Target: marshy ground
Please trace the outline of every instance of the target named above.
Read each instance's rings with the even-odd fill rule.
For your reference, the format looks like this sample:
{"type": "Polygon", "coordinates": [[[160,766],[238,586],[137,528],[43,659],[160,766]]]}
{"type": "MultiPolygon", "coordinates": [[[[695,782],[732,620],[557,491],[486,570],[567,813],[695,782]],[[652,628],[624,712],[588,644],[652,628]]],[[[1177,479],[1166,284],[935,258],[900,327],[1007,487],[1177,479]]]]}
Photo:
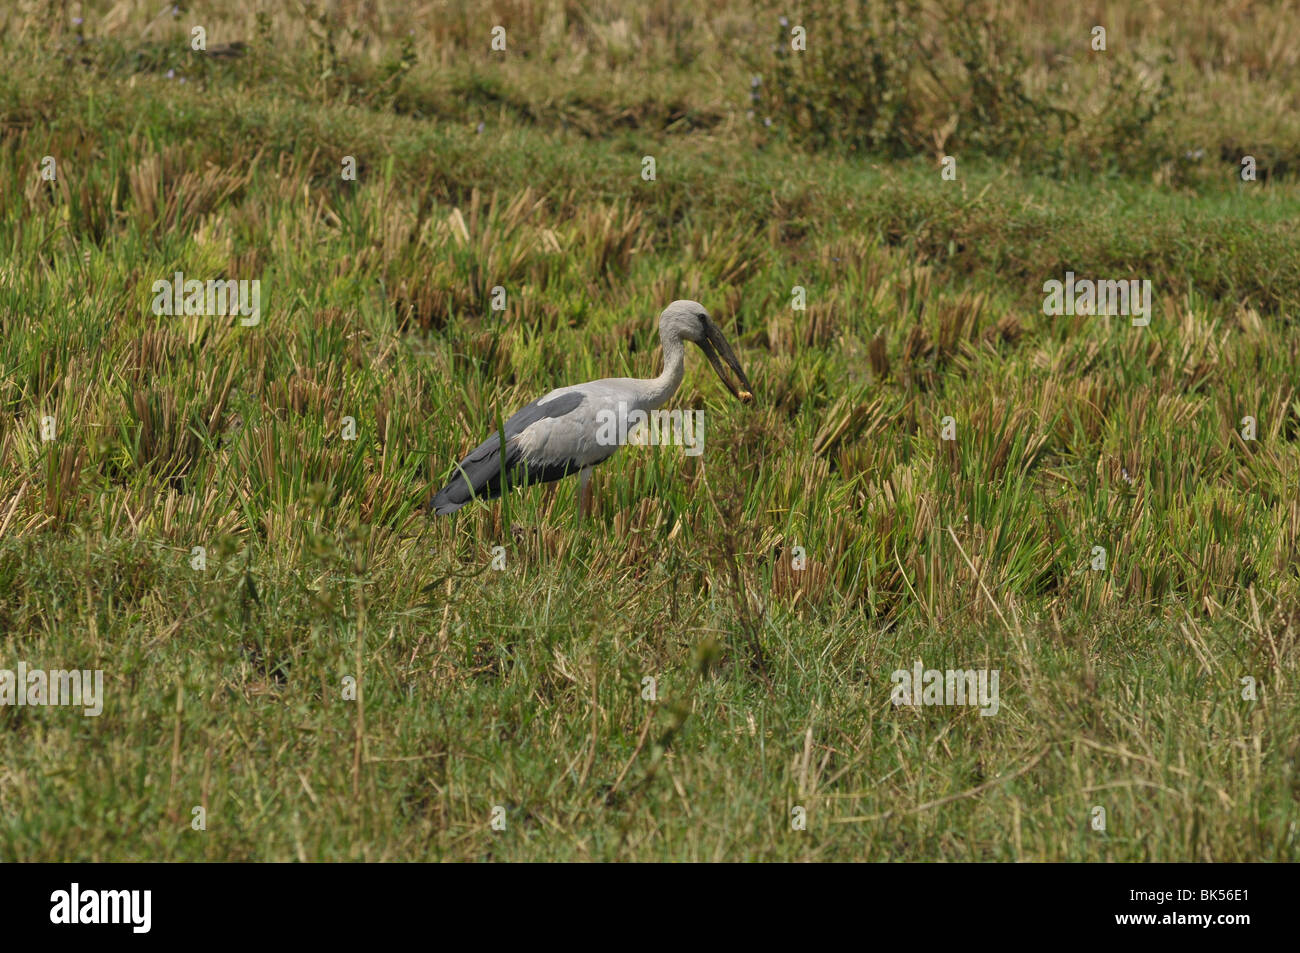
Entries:
{"type": "Polygon", "coordinates": [[[184,3],[10,4],[0,14],[0,665],[103,670],[105,711],[0,706],[0,860],[1294,860],[1300,852],[1300,323],[1300,12],[1287,3],[1162,0],[1093,12],[1054,2],[598,2],[184,3]],[[695,353],[673,406],[705,411],[706,451],[629,446],[597,470],[594,518],[578,522],[575,479],[432,520],[422,507],[456,461],[514,410],[562,383],[658,373],[657,313],[677,297],[702,300],[728,334],[756,389],[753,406],[734,402],[695,353]],[[261,319],[154,314],[152,286],[175,275],[260,281],[261,319]],[[1151,281],[1151,319],[1043,314],[1044,283],[1064,276],[1151,281]],[[924,668],[998,671],[999,707],[892,704],[892,673],[924,668]]]}

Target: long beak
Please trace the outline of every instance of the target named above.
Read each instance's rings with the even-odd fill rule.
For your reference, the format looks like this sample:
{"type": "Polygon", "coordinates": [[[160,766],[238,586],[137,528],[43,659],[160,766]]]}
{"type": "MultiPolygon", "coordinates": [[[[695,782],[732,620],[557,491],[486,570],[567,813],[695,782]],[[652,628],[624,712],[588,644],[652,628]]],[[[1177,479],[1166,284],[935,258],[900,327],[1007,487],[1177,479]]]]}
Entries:
{"type": "Polygon", "coordinates": [[[752,387],[736,356],[720,330],[710,319],[705,321],[706,339],[699,344],[717,374],[729,391],[743,403],[749,403],[753,401],[752,387]],[[727,370],[728,366],[739,379],[739,387],[731,378],[727,370]]]}

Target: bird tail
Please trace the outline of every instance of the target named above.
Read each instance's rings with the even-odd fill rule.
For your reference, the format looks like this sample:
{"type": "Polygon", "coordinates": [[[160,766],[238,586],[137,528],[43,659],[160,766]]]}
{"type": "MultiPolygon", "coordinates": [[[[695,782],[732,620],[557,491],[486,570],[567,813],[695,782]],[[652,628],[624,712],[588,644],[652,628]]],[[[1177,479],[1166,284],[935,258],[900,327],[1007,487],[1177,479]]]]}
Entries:
{"type": "Polygon", "coordinates": [[[499,435],[493,435],[461,461],[452,480],[430,500],[430,508],[438,515],[448,515],[475,499],[491,500],[501,496],[503,472],[506,486],[536,484],[558,480],[579,470],[579,464],[570,461],[542,464],[526,459],[512,440],[505,441],[506,457],[503,465],[501,458],[501,441],[499,435]]]}
{"type": "MultiPolygon", "coordinates": [[[[501,443],[499,435],[494,435],[473,451],[457,466],[455,475],[448,484],[431,499],[430,506],[437,515],[448,515],[475,499],[495,499],[501,495],[502,479],[501,443]]],[[[507,479],[519,461],[519,451],[507,441],[505,467],[507,479]]]]}

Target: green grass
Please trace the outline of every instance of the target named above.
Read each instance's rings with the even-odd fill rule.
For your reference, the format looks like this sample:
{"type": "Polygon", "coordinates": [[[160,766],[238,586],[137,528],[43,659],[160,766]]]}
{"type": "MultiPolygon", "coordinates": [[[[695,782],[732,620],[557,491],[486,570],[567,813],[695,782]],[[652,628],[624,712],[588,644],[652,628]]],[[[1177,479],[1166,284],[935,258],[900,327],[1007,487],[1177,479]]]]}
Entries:
{"type": "MultiPolygon", "coordinates": [[[[1072,26],[1033,1],[1017,17],[1027,89],[1082,118],[1046,145],[958,150],[958,181],[943,181],[929,138],[940,100],[920,75],[885,151],[863,152],[822,112],[763,126],[746,117],[751,66],[773,34],[765,8],[686,13],[656,2],[627,20],[615,8],[503,3],[512,53],[488,55],[489,17],[464,7],[311,21],[249,2],[228,16],[188,10],[175,24],[139,3],[86,4],[85,42],[46,5],[0,19],[0,667],[103,668],[105,713],[0,706],[0,860],[1295,860],[1300,853],[1300,648],[1300,247],[1295,125],[1282,107],[1297,58],[1259,37],[1300,35],[1294,12],[1264,26],[1239,14],[1207,38],[1178,19],[1123,20],[1150,62],[1169,51],[1172,107],[1140,127],[1094,103],[1093,62],[1068,52],[1072,26]],[[736,346],[759,400],[738,405],[693,352],[674,406],[706,410],[706,453],[629,446],[597,470],[595,518],[578,521],[575,480],[432,519],[422,509],[457,460],[513,410],[563,382],[658,373],[657,312],[680,296],[703,300],[736,346]],[[151,314],[152,286],[174,274],[261,280],[263,322],[151,314]],[[1043,283],[1070,270],[1082,277],[1150,279],[1153,320],[1042,315],[1043,283]],[[891,672],[924,667],[998,669],[1000,710],[891,704],[891,672]],[[205,57],[187,48],[189,22],[207,23],[210,43],[247,42],[243,57],[205,57]],[[1265,181],[1242,183],[1231,144],[1269,156],[1265,181]],[[358,181],[340,178],[343,155],[357,157],[358,181]],[[57,181],[40,180],[44,155],[57,157],[57,181]],[[657,180],[640,178],[642,156],[656,156],[657,180]]],[[[826,77],[791,78],[790,103],[825,91],[826,77]]]]}

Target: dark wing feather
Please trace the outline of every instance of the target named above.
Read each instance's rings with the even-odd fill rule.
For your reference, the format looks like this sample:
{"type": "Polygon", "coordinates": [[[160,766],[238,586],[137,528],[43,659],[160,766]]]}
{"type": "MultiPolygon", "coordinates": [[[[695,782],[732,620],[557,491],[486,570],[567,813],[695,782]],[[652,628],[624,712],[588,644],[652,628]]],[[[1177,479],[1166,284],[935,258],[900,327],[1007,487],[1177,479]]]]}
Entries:
{"type": "MultiPolygon", "coordinates": [[[[506,457],[504,468],[508,484],[552,482],[575,472],[580,468],[568,461],[542,466],[532,464],[525,460],[512,442],[513,438],[539,420],[567,415],[580,406],[586,397],[579,392],[569,392],[546,402],[535,401],[512,415],[505,423],[506,457]]],[[[500,496],[502,471],[500,435],[494,433],[462,460],[450,482],[432,498],[431,505],[437,515],[449,514],[474,499],[492,499],[500,496]]]]}

